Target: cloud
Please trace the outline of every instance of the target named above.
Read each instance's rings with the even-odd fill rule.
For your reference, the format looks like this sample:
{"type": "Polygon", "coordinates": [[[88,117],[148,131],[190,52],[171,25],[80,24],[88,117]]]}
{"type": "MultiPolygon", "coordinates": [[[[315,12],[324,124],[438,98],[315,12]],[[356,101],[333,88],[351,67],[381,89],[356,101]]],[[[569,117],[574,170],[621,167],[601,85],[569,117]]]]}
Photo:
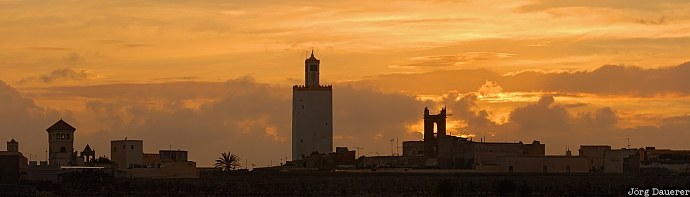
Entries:
{"type": "Polygon", "coordinates": [[[41,76],[35,76],[27,77],[19,81],[20,84],[23,83],[38,81],[45,83],[59,82],[72,81],[83,81],[96,76],[87,70],[76,71],[70,68],[64,68],[62,69],[58,69],[54,70],[49,73],[40,75],[41,76]]]}
{"type": "Polygon", "coordinates": [[[407,133],[405,126],[414,122],[418,121],[425,103],[419,102],[412,96],[396,93],[383,93],[375,89],[365,88],[357,88],[353,86],[335,86],[334,91],[334,135],[342,136],[346,139],[335,141],[336,145],[364,147],[366,152],[371,152],[388,153],[390,148],[389,140],[396,138],[404,139],[406,138],[419,139],[420,136],[415,136],[414,133],[407,133]]]}
{"type": "Polygon", "coordinates": [[[75,64],[83,62],[85,60],[84,56],[83,56],[76,52],[72,52],[72,53],[67,54],[64,58],[65,61],[72,64],[75,64]]]}
{"type": "MultiPolygon", "coordinates": [[[[41,107],[36,104],[34,100],[23,95],[13,88],[9,86],[4,82],[0,81],[0,109],[0,130],[1,131],[0,139],[8,141],[13,138],[20,142],[20,151],[24,153],[27,157],[31,154],[45,158],[44,150],[47,148],[47,141],[45,129],[51,125],[61,117],[68,121],[73,119],[70,111],[64,111],[61,113],[53,109],[41,107]]],[[[37,157],[32,158],[37,159],[37,157]]]]}
{"type": "Polygon", "coordinates": [[[597,8],[622,9],[645,10],[654,10],[666,8],[672,8],[675,6],[680,6],[687,3],[687,1],[681,0],[659,0],[655,1],[639,0],[629,0],[624,2],[613,0],[582,0],[578,1],[560,0],[533,0],[528,4],[523,6],[518,10],[528,12],[560,8],[584,7],[597,8]]]}
{"type": "Polygon", "coordinates": [[[530,104],[526,106],[518,108],[511,112],[510,117],[510,123],[516,124],[518,127],[520,132],[525,133],[554,133],[568,131],[570,126],[568,121],[570,117],[565,107],[558,105],[554,105],[555,100],[553,96],[549,95],[542,96],[537,103],[530,104]]]}
{"type": "Polygon", "coordinates": [[[135,48],[140,47],[149,47],[154,46],[156,45],[146,44],[126,44],[125,47],[135,48]]]}
{"type": "Polygon", "coordinates": [[[408,62],[400,65],[393,65],[389,67],[396,68],[406,68],[429,67],[446,67],[451,66],[460,65],[467,62],[500,59],[511,57],[516,54],[503,53],[489,52],[466,52],[461,54],[453,55],[447,55],[427,56],[407,58],[408,62]]]}
{"type": "Polygon", "coordinates": [[[636,23],[648,25],[663,25],[668,24],[667,18],[663,16],[657,19],[650,20],[644,19],[639,19],[635,21],[636,23]]]}
{"type": "Polygon", "coordinates": [[[477,103],[478,101],[478,95],[475,93],[470,93],[463,95],[461,95],[456,92],[450,92],[447,96],[444,102],[450,114],[453,114],[452,119],[462,121],[466,126],[461,127],[456,133],[461,133],[478,135],[487,134],[492,131],[496,123],[491,120],[489,111],[480,108],[477,103]]]}
{"type": "Polygon", "coordinates": [[[29,49],[37,50],[52,51],[68,51],[73,50],[75,49],[60,47],[51,47],[43,46],[39,46],[37,47],[30,47],[29,49]]]}
{"type": "Polygon", "coordinates": [[[381,75],[358,81],[348,83],[359,86],[372,86],[380,88],[387,88],[384,90],[414,92],[420,94],[438,94],[456,90],[460,92],[474,92],[478,86],[486,86],[487,80],[500,84],[501,90],[505,92],[555,92],[567,94],[587,93],[605,95],[649,96],[671,94],[690,95],[690,86],[685,85],[687,80],[690,76],[690,61],[681,65],[646,69],[634,66],[614,65],[606,65],[590,71],[547,71],[529,70],[500,76],[497,72],[481,69],[471,69],[441,70],[422,73],[381,75]],[[402,86],[397,84],[407,84],[402,86]]]}
{"type": "Polygon", "coordinates": [[[500,139],[515,140],[540,140],[547,145],[547,153],[560,154],[565,150],[565,145],[573,146],[591,144],[606,144],[611,145],[615,148],[622,148],[626,146],[625,138],[631,138],[632,147],[659,146],[666,148],[687,149],[687,144],[682,141],[690,136],[687,131],[690,127],[690,116],[686,115],[661,118],[657,125],[643,125],[627,127],[617,124],[620,118],[617,111],[609,107],[602,107],[595,110],[576,113],[570,110],[568,106],[558,103],[557,99],[550,95],[544,95],[540,100],[523,107],[517,107],[511,112],[509,122],[495,128],[500,139]]]}
{"type": "Polygon", "coordinates": [[[666,67],[662,67],[654,69],[645,69],[633,66],[607,65],[598,68],[592,71],[567,72],[555,73],[545,73],[533,71],[525,72],[511,76],[504,76],[502,80],[497,80],[506,91],[532,91],[537,90],[576,93],[591,93],[608,95],[609,94],[648,96],[659,94],[690,94],[690,87],[683,84],[690,76],[690,62],[676,66],[666,67]]]}
{"type": "Polygon", "coordinates": [[[478,94],[484,96],[488,96],[493,94],[497,94],[501,92],[502,91],[502,87],[500,86],[495,82],[487,80],[486,83],[481,86],[478,91],[478,94]]]}

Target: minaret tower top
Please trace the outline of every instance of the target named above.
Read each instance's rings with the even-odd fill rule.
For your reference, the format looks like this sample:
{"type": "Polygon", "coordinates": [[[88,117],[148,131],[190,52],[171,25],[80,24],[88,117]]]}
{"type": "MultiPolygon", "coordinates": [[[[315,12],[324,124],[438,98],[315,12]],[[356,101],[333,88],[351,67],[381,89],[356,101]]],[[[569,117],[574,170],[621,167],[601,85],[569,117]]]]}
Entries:
{"type": "Polygon", "coordinates": [[[313,50],[311,52],[311,56],[307,59],[305,61],[305,86],[308,87],[319,87],[319,68],[320,60],[319,60],[315,58],[313,50]]]}

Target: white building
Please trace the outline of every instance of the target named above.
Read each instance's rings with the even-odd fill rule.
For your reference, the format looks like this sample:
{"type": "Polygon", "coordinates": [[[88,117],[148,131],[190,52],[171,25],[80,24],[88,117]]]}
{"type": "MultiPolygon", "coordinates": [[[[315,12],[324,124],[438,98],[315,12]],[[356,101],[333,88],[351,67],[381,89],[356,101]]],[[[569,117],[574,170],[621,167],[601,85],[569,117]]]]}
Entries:
{"type": "Polygon", "coordinates": [[[119,169],[134,168],[141,167],[143,164],[143,140],[126,140],[115,140],[111,141],[111,157],[112,161],[116,163],[119,169]]]}
{"type": "Polygon", "coordinates": [[[314,152],[323,153],[329,153],[333,152],[333,136],[332,113],[332,86],[323,86],[319,84],[319,78],[320,60],[316,59],[312,50],[311,57],[305,60],[305,86],[297,85],[293,87],[292,127],[292,159],[297,160],[305,158],[314,152]]]}

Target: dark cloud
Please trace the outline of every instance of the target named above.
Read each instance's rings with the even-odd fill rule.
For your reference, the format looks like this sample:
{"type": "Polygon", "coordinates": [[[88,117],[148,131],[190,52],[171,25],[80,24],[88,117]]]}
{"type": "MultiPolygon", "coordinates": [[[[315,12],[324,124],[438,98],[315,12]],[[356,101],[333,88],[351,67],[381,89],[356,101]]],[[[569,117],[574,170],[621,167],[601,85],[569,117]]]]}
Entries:
{"type": "Polygon", "coordinates": [[[557,133],[567,131],[570,129],[569,120],[569,115],[565,107],[558,105],[554,105],[555,100],[553,96],[550,95],[542,96],[537,103],[527,105],[523,107],[517,108],[510,114],[510,123],[516,124],[521,132],[529,134],[540,133],[557,133]]]}
{"type": "Polygon", "coordinates": [[[417,101],[414,97],[397,93],[383,93],[374,89],[364,88],[356,88],[352,86],[335,86],[334,91],[334,136],[339,136],[343,138],[335,141],[335,145],[354,146],[364,147],[367,153],[371,152],[388,153],[390,148],[389,140],[394,138],[415,137],[420,137],[412,134],[407,134],[405,126],[418,121],[422,114],[424,103],[417,101]]]}
{"type": "Polygon", "coordinates": [[[460,130],[461,133],[480,135],[486,134],[496,126],[496,123],[490,120],[490,115],[488,111],[480,108],[477,104],[478,98],[477,94],[472,93],[461,95],[456,92],[450,92],[443,103],[444,103],[449,111],[449,113],[453,115],[451,118],[455,120],[461,120],[468,125],[460,130]]]}
{"type": "Polygon", "coordinates": [[[513,110],[508,123],[495,127],[497,136],[505,140],[520,140],[524,141],[539,140],[547,144],[547,152],[554,154],[562,154],[566,146],[570,146],[572,151],[577,145],[590,144],[606,144],[611,145],[615,148],[622,148],[626,146],[625,138],[630,138],[632,147],[659,146],[666,148],[687,149],[687,144],[683,139],[690,137],[690,116],[684,116],[666,117],[652,125],[625,127],[618,124],[619,118],[616,111],[609,107],[604,107],[588,112],[575,113],[559,103],[553,96],[546,95],[536,102],[513,110]]]}
{"type": "Polygon", "coordinates": [[[523,72],[515,75],[503,77],[498,81],[506,91],[531,91],[538,90],[562,92],[577,93],[616,94],[648,96],[659,94],[690,94],[690,86],[685,85],[685,81],[690,77],[690,62],[676,66],[651,69],[644,69],[639,67],[629,66],[606,65],[592,71],[549,73],[534,71],[523,72]]]}
{"type": "Polygon", "coordinates": [[[41,156],[40,158],[45,158],[44,150],[47,148],[47,136],[45,130],[62,116],[66,120],[71,120],[73,119],[69,111],[61,113],[55,110],[37,106],[32,99],[26,97],[2,81],[0,81],[0,110],[0,136],[0,140],[5,140],[9,141],[12,137],[20,142],[20,150],[26,154],[31,154],[41,156]]]}
{"type": "Polygon", "coordinates": [[[19,81],[19,83],[24,83],[38,81],[45,83],[48,83],[62,81],[82,81],[94,76],[89,72],[85,70],[77,71],[70,68],[64,68],[60,69],[54,70],[49,73],[38,76],[27,77],[19,81]]]}
{"type": "Polygon", "coordinates": [[[646,19],[639,19],[635,21],[636,23],[648,25],[664,25],[668,23],[667,18],[663,16],[657,19],[650,20],[646,19]]]}
{"type": "Polygon", "coordinates": [[[72,53],[67,54],[64,58],[65,61],[69,63],[74,64],[80,63],[84,61],[85,61],[85,57],[82,55],[76,52],[72,52],[72,53]]]}
{"type": "Polygon", "coordinates": [[[606,65],[590,71],[556,72],[534,71],[526,71],[505,75],[500,75],[494,71],[465,69],[453,70],[441,70],[424,73],[408,74],[394,74],[382,75],[358,81],[348,83],[359,86],[396,87],[391,91],[408,91],[423,94],[437,94],[456,90],[460,92],[473,92],[477,87],[487,84],[487,79],[500,85],[504,92],[523,91],[529,92],[536,91],[556,92],[566,94],[589,93],[607,95],[620,95],[651,96],[663,94],[677,94],[686,95],[690,94],[690,86],[686,85],[690,75],[690,61],[676,66],[663,67],[646,69],[634,66],[612,65],[606,65]],[[406,84],[404,87],[398,84],[406,84]]]}

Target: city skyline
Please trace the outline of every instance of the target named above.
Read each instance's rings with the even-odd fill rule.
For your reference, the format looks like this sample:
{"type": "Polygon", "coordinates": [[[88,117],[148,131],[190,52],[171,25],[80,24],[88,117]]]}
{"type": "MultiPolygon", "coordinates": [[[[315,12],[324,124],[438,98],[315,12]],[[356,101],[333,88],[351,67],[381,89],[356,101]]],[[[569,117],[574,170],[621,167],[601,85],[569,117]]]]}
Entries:
{"type": "Polygon", "coordinates": [[[0,24],[6,27],[0,30],[8,39],[0,48],[0,116],[0,128],[6,141],[13,137],[21,143],[20,151],[41,156],[47,147],[46,128],[62,117],[75,127],[75,149],[79,150],[88,144],[101,154],[107,154],[108,142],[124,138],[144,140],[146,153],[170,148],[188,150],[190,159],[208,167],[221,152],[230,151],[261,167],[290,157],[290,86],[303,83],[302,61],[311,49],[322,62],[321,77],[324,84],[333,84],[333,146],[365,147],[359,155],[390,154],[390,139],[422,140],[421,111],[427,106],[434,113],[446,106],[449,114],[448,131],[453,134],[491,141],[540,141],[546,144],[546,154],[564,154],[566,146],[577,147],[582,144],[608,144],[619,148],[626,147],[628,137],[633,147],[651,146],[676,149],[690,149],[684,139],[690,138],[690,73],[689,52],[683,48],[690,45],[690,3],[670,0],[631,3],[608,1],[522,1],[497,3],[489,1],[401,1],[386,6],[365,2],[349,2],[353,7],[343,8],[336,3],[299,1],[284,3],[268,1],[261,4],[210,1],[137,3],[131,2],[82,2],[58,1],[50,5],[27,1],[0,1],[0,24]]]}

